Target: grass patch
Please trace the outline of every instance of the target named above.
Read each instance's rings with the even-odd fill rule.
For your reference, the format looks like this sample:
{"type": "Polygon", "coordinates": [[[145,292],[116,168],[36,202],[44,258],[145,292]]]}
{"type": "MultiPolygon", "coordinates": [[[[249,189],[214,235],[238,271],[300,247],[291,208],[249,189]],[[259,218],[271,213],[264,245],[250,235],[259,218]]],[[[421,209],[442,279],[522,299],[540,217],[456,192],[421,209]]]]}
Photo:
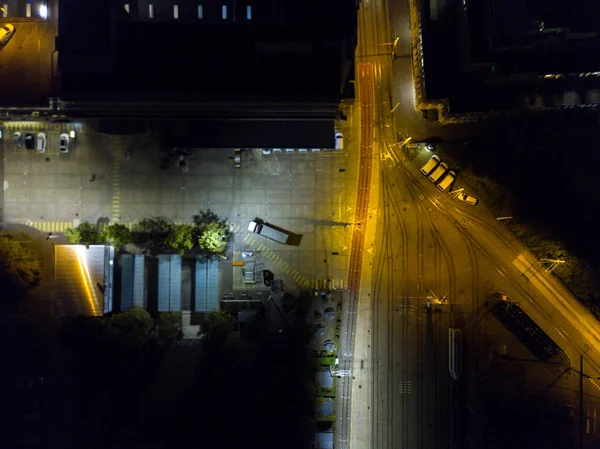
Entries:
{"type": "Polygon", "coordinates": [[[318,397],[331,398],[335,398],[336,392],[335,382],[334,382],[332,387],[328,388],[324,388],[318,387],[315,388],[315,395],[318,399],[318,397]]]}
{"type": "Polygon", "coordinates": [[[416,158],[420,151],[421,150],[413,146],[412,149],[409,145],[405,145],[403,146],[402,147],[402,152],[408,159],[411,162],[416,158]]]}
{"type": "Polygon", "coordinates": [[[335,362],[335,356],[329,356],[325,357],[318,357],[317,360],[319,365],[324,366],[333,366],[335,362]]]}

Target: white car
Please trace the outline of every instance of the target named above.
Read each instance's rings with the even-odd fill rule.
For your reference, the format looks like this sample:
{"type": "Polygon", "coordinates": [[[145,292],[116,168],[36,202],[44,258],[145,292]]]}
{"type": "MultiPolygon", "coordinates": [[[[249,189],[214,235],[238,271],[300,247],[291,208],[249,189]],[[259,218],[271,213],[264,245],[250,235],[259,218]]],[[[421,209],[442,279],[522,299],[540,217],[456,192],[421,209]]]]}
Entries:
{"type": "Polygon", "coordinates": [[[336,132],[334,136],[335,140],[335,150],[343,150],[343,137],[342,133],[338,132],[336,132]]]}
{"type": "Polygon", "coordinates": [[[60,147],[60,152],[63,153],[69,153],[70,147],[70,139],[69,134],[65,133],[61,133],[59,137],[60,147]]]}
{"type": "Polygon", "coordinates": [[[457,195],[457,199],[458,199],[469,204],[474,206],[478,204],[478,199],[466,193],[462,192],[457,195]]]}
{"type": "Polygon", "coordinates": [[[15,32],[15,27],[11,24],[2,24],[4,25],[0,25],[0,48],[7,44],[8,42],[14,34],[15,32]]]}
{"type": "Polygon", "coordinates": [[[40,153],[45,153],[46,151],[46,134],[42,132],[37,134],[37,151],[40,153]]]}
{"type": "Polygon", "coordinates": [[[23,136],[21,132],[15,132],[13,135],[13,142],[15,146],[20,148],[21,147],[23,146],[23,136]]]}

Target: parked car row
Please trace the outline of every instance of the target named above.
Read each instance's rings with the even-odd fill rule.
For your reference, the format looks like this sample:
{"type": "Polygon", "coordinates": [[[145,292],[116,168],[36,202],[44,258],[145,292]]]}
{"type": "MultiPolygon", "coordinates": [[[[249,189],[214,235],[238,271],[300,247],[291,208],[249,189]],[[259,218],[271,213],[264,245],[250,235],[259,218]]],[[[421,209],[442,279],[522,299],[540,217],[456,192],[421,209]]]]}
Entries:
{"type": "MultiPolygon", "coordinates": [[[[272,153],[293,153],[297,152],[302,153],[318,153],[322,151],[331,151],[330,149],[310,148],[312,149],[306,148],[263,148],[262,151],[263,154],[268,155],[272,153]]],[[[334,137],[334,151],[342,151],[344,146],[343,141],[343,134],[340,132],[335,132],[334,137]]]]}
{"type": "Polygon", "coordinates": [[[268,155],[272,153],[295,153],[296,151],[300,153],[307,153],[311,152],[314,153],[318,153],[322,151],[321,149],[317,148],[310,149],[304,148],[297,148],[299,149],[291,148],[264,148],[263,147],[262,152],[264,155],[268,155]]]}
{"type": "MultiPolygon", "coordinates": [[[[23,146],[28,150],[36,150],[40,153],[45,153],[47,146],[47,136],[45,132],[40,132],[36,134],[34,133],[27,133],[15,132],[13,135],[13,143],[18,148],[22,148],[23,146]]],[[[61,153],[69,153],[72,140],[75,136],[75,131],[71,131],[68,133],[61,133],[59,137],[59,147],[61,153]]]]}
{"type": "MultiPolygon", "coordinates": [[[[437,155],[433,155],[425,165],[420,170],[423,175],[428,177],[429,180],[435,184],[440,191],[445,191],[450,188],[455,181],[457,176],[455,172],[449,169],[448,165],[440,159],[437,155]]],[[[478,199],[463,192],[459,192],[456,198],[471,205],[477,205],[478,199]]]]}
{"type": "Polygon", "coordinates": [[[453,184],[456,179],[456,173],[449,169],[448,165],[440,160],[439,156],[433,155],[430,159],[421,169],[422,174],[428,177],[429,180],[435,184],[440,191],[445,191],[453,184]]]}

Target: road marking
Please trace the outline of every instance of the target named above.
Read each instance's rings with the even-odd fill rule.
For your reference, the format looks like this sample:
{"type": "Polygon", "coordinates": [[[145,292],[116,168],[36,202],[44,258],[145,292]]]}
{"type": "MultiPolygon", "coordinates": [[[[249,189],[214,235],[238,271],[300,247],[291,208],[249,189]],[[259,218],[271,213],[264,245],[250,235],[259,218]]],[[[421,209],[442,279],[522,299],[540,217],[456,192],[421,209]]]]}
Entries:
{"type": "Polygon", "coordinates": [[[411,394],[412,391],[411,382],[410,380],[406,381],[399,381],[399,393],[402,394],[411,394]]]}
{"type": "Polygon", "coordinates": [[[113,160],[113,188],[112,211],[112,218],[115,223],[120,222],[120,196],[121,174],[121,161],[122,151],[120,138],[111,136],[111,143],[114,142],[112,146],[113,160]]]}

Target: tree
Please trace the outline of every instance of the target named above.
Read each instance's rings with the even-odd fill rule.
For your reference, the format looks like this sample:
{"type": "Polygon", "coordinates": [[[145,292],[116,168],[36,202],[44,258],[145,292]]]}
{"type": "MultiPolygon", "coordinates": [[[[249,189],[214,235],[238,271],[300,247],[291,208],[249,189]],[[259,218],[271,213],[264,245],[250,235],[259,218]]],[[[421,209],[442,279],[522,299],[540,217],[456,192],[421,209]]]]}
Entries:
{"type": "Polygon", "coordinates": [[[186,250],[192,249],[194,245],[193,232],[193,226],[186,224],[179,224],[181,225],[176,225],[172,228],[171,232],[165,240],[165,244],[176,251],[182,256],[186,250]]]}
{"type": "Polygon", "coordinates": [[[85,245],[94,244],[102,242],[102,239],[96,225],[87,222],[83,222],[75,228],[69,228],[65,230],[65,234],[70,244],[81,244],[85,245]]]}
{"type": "Polygon", "coordinates": [[[203,336],[208,340],[215,342],[221,342],[225,340],[228,332],[231,328],[233,323],[233,318],[230,313],[220,310],[222,311],[208,312],[206,313],[199,335],[203,336]]]}
{"type": "Polygon", "coordinates": [[[160,314],[156,320],[156,324],[158,332],[157,336],[159,343],[165,345],[169,344],[180,336],[181,328],[181,313],[175,312],[165,312],[160,314]]]}
{"type": "Polygon", "coordinates": [[[225,224],[217,222],[213,222],[206,225],[198,240],[199,247],[212,253],[217,254],[221,254],[225,251],[229,237],[229,230],[225,224]]]}
{"type": "Polygon", "coordinates": [[[205,226],[209,224],[214,222],[226,224],[225,223],[226,220],[221,220],[218,215],[213,212],[209,209],[205,211],[204,210],[200,210],[199,214],[193,217],[194,225],[198,230],[202,231],[205,226]]]}
{"type": "Polygon", "coordinates": [[[118,347],[126,352],[138,349],[147,341],[150,332],[154,326],[154,322],[148,312],[143,309],[135,307],[123,313],[113,315],[108,324],[108,332],[113,338],[118,347]]]}
{"type": "Polygon", "coordinates": [[[106,243],[116,247],[116,248],[120,248],[130,243],[132,239],[131,232],[126,226],[122,224],[115,223],[105,227],[101,234],[101,239],[106,243]]]}
{"type": "Polygon", "coordinates": [[[161,217],[154,219],[144,219],[135,226],[132,235],[132,243],[142,248],[151,254],[158,254],[167,250],[166,240],[169,236],[173,228],[173,224],[161,217]]]}
{"type": "Polygon", "coordinates": [[[18,297],[25,296],[32,289],[39,285],[41,278],[41,266],[40,261],[34,252],[29,248],[24,246],[20,243],[9,238],[2,236],[0,239],[0,283],[4,294],[9,298],[11,294],[18,297]]]}

